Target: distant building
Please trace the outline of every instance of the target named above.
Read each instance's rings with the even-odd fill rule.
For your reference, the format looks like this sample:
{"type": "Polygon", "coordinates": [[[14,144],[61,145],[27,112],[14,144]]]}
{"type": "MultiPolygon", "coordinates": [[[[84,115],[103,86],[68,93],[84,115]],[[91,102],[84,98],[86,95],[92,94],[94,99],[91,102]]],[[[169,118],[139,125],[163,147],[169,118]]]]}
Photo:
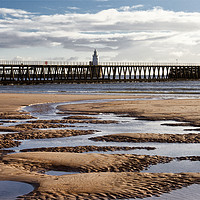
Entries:
{"type": "Polygon", "coordinates": [[[89,65],[92,67],[90,68],[93,79],[98,79],[102,77],[102,70],[100,66],[98,64],[98,58],[97,51],[95,48],[92,61],[89,62],[89,65]]]}
{"type": "Polygon", "coordinates": [[[98,64],[98,57],[96,49],[95,48],[93,56],[92,65],[97,66],[98,64]]]}

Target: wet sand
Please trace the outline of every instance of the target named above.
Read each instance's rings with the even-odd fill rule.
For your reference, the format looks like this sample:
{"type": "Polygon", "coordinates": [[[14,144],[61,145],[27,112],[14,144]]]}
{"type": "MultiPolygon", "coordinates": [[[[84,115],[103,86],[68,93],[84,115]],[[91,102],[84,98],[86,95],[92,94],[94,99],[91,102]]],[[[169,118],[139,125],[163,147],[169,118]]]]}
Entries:
{"type": "Polygon", "coordinates": [[[116,142],[131,142],[138,143],[142,142],[142,143],[146,142],[150,142],[169,143],[200,143],[200,134],[191,134],[193,133],[187,134],[165,134],[147,133],[124,133],[120,134],[115,134],[97,137],[88,138],[91,140],[96,141],[116,142]]]}
{"type": "Polygon", "coordinates": [[[81,104],[71,105],[67,105],[59,106],[58,108],[63,111],[67,111],[71,112],[75,111],[90,112],[99,112],[108,113],[123,114],[127,116],[136,117],[140,119],[153,120],[173,120],[185,122],[190,122],[191,126],[192,125],[200,126],[200,99],[181,99],[159,100],[145,100],[126,101],[116,101],[104,103],[81,104]]]}
{"type": "Polygon", "coordinates": [[[166,192],[196,183],[200,183],[200,173],[181,173],[177,174],[167,173],[151,173],[122,172],[122,169],[132,160],[131,167],[140,161],[144,162],[144,160],[155,161],[159,160],[159,157],[155,156],[143,156],[121,155],[88,154],[60,153],[47,153],[35,152],[33,153],[24,153],[8,155],[3,158],[2,164],[0,164],[0,180],[10,180],[24,182],[32,184],[36,186],[34,191],[26,197],[26,196],[21,197],[24,199],[29,199],[33,198],[38,199],[85,199],[100,199],[141,198],[148,197],[154,195],[159,195],[166,192]],[[38,173],[32,169],[37,170],[38,165],[39,166],[51,169],[79,170],[83,169],[89,173],[78,174],[72,175],[52,176],[38,173]],[[90,173],[92,169],[96,170],[99,173],[90,173]],[[110,172],[110,169],[116,169],[116,172],[110,172]],[[106,172],[101,172],[105,170],[106,168],[106,172]]]}
{"type": "Polygon", "coordinates": [[[99,152],[118,151],[126,151],[140,149],[138,150],[144,149],[150,151],[150,150],[154,150],[157,148],[153,147],[127,147],[109,146],[96,146],[92,145],[94,146],[84,146],[66,147],[46,147],[39,148],[25,149],[19,150],[22,152],[71,152],[75,153],[92,152],[94,151],[99,152]]]}
{"type": "Polygon", "coordinates": [[[124,172],[118,173],[114,172],[87,173],[72,175],[53,176],[32,172],[26,171],[28,170],[17,169],[11,166],[1,165],[0,178],[4,180],[8,180],[19,181],[33,184],[33,185],[37,186],[33,192],[27,196],[21,197],[24,199],[93,199],[104,199],[137,198],[135,197],[141,198],[148,197],[154,195],[159,195],[165,192],[169,192],[173,189],[182,188],[183,186],[187,186],[194,183],[199,183],[200,175],[194,173],[172,174],[161,174],[139,173],[132,173],[124,172]],[[5,173],[7,175],[5,178],[5,173]]]}
{"type": "Polygon", "coordinates": [[[30,105],[31,104],[53,103],[58,102],[69,102],[74,101],[89,100],[108,99],[119,99],[138,98],[142,98],[144,97],[128,96],[106,95],[74,95],[66,94],[68,95],[52,94],[24,94],[18,93],[20,94],[6,93],[0,93],[0,114],[8,112],[15,114],[20,114],[15,112],[21,108],[21,107],[30,105]]]}
{"type": "Polygon", "coordinates": [[[150,165],[154,165],[158,163],[167,163],[173,160],[173,158],[162,156],[137,155],[121,154],[99,154],[95,153],[83,154],[79,153],[57,152],[29,152],[27,153],[21,153],[8,155],[3,157],[2,162],[4,163],[11,164],[17,167],[21,167],[25,169],[33,170],[33,168],[43,168],[47,170],[65,171],[90,172],[133,172],[139,171],[143,170],[150,165]]]}
{"type": "MultiPolygon", "coordinates": [[[[0,180],[15,181],[29,183],[35,186],[35,190],[31,193],[22,197],[22,199],[109,199],[140,198],[149,197],[153,195],[159,195],[166,192],[193,184],[200,184],[200,173],[183,173],[179,174],[169,173],[141,173],[135,172],[141,170],[153,164],[170,162],[172,158],[161,156],[157,156],[118,154],[87,154],[60,152],[29,152],[27,153],[22,153],[6,155],[2,155],[0,162],[0,180]],[[47,170],[58,170],[83,172],[81,174],[54,176],[39,173],[40,169],[47,170]]],[[[199,114],[200,108],[200,100],[141,100],[129,101],[118,101],[103,103],[69,105],[59,106],[61,113],[80,113],[78,115],[90,113],[113,113],[150,120],[171,119],[190,123],[196,126],[200,125],[200,118],[199,114]]],[[[28,119],[33,117],[29,113],[19,112],[20,107],[32,104],[52,102],[65,102],[95,99],[122,99],[122,96],[96,95],[58,95],[36,94],[0,94],[0,114],[2,119],[28,119]]],[[[41,125],[34,126],[32,125],[28,127],[32,130],[27,130],[27,126],[21,127],[19,133],[2,134],[1,142],[15,141],[12,139],[25,139],[61,137],[67,137],[67,130],[46,131],[36,130],[41,125]],[[29,132],[24,132],[24,129],[29,132]]],[[[127,99],[140,97],[126,96],[127,99]]],[[[154,138],[152,135],[148,138],[154,138]]],[[[14,127],[13,131],[17,131],[14,127]]]]}

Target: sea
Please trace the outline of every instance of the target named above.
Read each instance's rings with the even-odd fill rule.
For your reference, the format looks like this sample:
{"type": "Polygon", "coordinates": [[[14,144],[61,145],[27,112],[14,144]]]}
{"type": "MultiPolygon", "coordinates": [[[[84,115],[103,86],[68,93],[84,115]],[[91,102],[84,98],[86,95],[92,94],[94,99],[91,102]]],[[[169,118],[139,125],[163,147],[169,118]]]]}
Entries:
{"type": "MultiPolygon", "coordinates": [[[[49,84],[27,85],[0,85],[0,93],[53,94],[72,94],[115,95],[123,96],[128,95],[143,96],[147,99],[200,99],[200,81],[167,81],[165,82],[129,82],[123,83],[85,84],[49,84]]],[[[48,147],[67,146],[83,146],[87,145],[106,146],[149,146],[156,147],[154,151],[140,150],[105,152],[111,154],[124,154],[122,153],[145,155],[155,155],[176,157],[185,156],[199,156],[200,152],[200,144],[186,144],[136,143],[95,142],[87,139],[92,136],[84,135],[86,136],[80,136],[65,138],[30,140],[24,140],[19,147],[11,148],[9,149],[18,152],[26,148],[48,147]]],[[[164,123],[178,123],[174,121],[149,121],[141,120],[131,117],[124,117],[113,114],[105,114],[101,113],[95,116],[103,120],[116,120],[120,122],[117,124],[79,124],[73,129],[97,130],[94,136],[99,136],[118,133],[127,133],[131,132],[142,133],[154,133],[167,134],[172,133],[176,134],[191,133],[198,132],[185,130],[195,128],[188,126],[165,126],[164,123]]],[[[169,163],[153,165],[141,172],[162,173],[200,172],[200,168],[199,161],[176,161],[176,160],[169,163]]],[[[0,181],[0,199],[5,200],[10,200],[15,199],[20,195],[26,194],[32,191],[33,187],[25,183],[6,181],[0,181]]],[[[156,199],[161,200],[165,199],[188,200],[200,200],[200,185],[193,185],[188,187],[176,190],[158,197],[154,197],[144,198],[147,200],[152,200],[156,199]]],[[[28,111],[34,116],[40,119],[61,119],[66,116],[58,114],[57,106],[61,103],[48,104],[48,109],[38,112],[35,105],[24,107],[23,110],[28,111]]],[[[113,101],[111,100],[93,100],[88,101],[79,101],[73,102],[74,104],[113,101]]],[[[49,171],[51,172],[45,172],[50,175],[57,175],[70,174],[66,172],[49,171]]],[[[20,122],[5,124],[6,126],[15,125],[21,123],[26,123],[26,120],[21,120],[20,122]]],[[[67,102],[62,104],[72,104],[67,102]]],[[[118,100],[122,100],[120,96],[118,100]]]]}
{"type": "Polygon", "coordinates": [[[0,85],[0,93],[40,93],[61,94],[108,94],[127,95],[131,94],[140,95],[145,95],[149,94],[154,95],[165,95],[175,98],[179,96],[182,96],[186,98],[190,98],[194,96],[198,98],[200,94],[200,81],[165,81],[161,82],[135,82],[113,83],[103,83],[98,84],[98,83],[91,84],[87,83],[83,84],[84,83],[78,84],[49,84],[27,85],[0,85]]]}

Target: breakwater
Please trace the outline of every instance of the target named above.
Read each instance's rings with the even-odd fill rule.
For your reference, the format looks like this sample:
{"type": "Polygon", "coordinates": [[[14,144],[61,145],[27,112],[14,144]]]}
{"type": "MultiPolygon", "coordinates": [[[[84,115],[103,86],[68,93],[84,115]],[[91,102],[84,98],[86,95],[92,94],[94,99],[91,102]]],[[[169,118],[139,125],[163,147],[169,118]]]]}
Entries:
{"type": "Polygon", "coordinates": [[[0,84],[30,84],[58,82],[59,83],[64,83],[105,82],[120,82],[143,81],[159,81],[176,80],[183,79],[181,80],[192,79],[200,79],[200,64],[158,63],[100,63],[96,66],[85,63],[77,63],[55,62],[34,62],[4,61],[0,61],[0,84]]]}

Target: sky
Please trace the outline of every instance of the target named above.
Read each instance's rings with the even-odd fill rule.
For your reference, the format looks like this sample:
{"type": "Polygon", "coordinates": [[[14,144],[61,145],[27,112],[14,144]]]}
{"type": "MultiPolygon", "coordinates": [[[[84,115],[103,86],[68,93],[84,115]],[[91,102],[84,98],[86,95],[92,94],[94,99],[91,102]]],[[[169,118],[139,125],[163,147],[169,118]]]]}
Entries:
{"type": "Polygon", "coordinates": [[[169,62],[192,63],[200,63],[200,0],[133,0],[0,0],[0,60],[15,60],[40,61],[49,60],[75,62],[77,61],[84,62],[91,60],[94,49],[97,49],[100,62],[169,62]]]}

